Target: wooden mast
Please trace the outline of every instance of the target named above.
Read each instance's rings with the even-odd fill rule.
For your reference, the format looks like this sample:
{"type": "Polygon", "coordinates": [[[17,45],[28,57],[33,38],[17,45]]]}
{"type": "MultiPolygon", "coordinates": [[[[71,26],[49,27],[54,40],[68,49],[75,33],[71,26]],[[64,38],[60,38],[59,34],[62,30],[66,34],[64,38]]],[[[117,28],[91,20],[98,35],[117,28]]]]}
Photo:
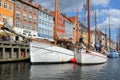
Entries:
{"type": "Polygon", "coordinates": [[[88,46],[90,42],[90,0],[88,0],[87,5],[88,3],[88,46]]]}
{"type": "Polygon", "coordinates": [[[110,25],[110,14],[109,17],[109,50],[111,50],[110,47],[111,36],[110,25]]]}
{"type": "Polygon", "coordinates": [[[78,25],[79,27],[78,20],[78,6],[77,9],[77,14],[76,18],[77,16],[76,21],[76,41],[80,41],[77,39],[79,38],[78,35],[79,28],[78,25]]]}
{"type": "Polygon", "coordinates": [[[58,23],[57,25],[58,21],[58,0],[55,0],[55,20],[54,31],[54,35],[55,45],[57,42],[57,37],[58,39],[57,34],[57,29],[58,23]]]}
{"type": "Polygon", "coordinates": [[[97,26],[96,14],[96,9],[94,12],[94,16],[95,28],[95,43],[97,39],[96,38],[97,26]]]}

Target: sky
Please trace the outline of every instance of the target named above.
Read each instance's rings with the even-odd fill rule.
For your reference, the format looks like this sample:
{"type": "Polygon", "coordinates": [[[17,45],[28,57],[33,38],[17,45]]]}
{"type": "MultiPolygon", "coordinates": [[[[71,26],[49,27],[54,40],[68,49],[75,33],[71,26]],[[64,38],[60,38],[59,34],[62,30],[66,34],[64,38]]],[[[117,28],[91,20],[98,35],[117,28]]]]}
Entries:
{"type": "MultiPolygon", "coordinates": [[[[120,0],[90,0],[91,2],[91,30],[95,29],[94,28],[94,14],[93,14],[96,9],[96,13],[97,19],[96,17],[97,23],[97,29],[103,32],[104,34],[105,32],[105,28],[106,30],[106,32],[109,38],[109,26],[110,24],[111,39],[116,42],[117,40],[117,36],[116,29],[117,31],[120,26],[120,8],[119,3],[120,5],[120,0]]],[[[76,11],[78,7],[79,15],[79,21],[80,21],[86,25],[87,22],[85,12],[86,12],[84,6],[83,6],[86,2],[86,0],[58,0],[59,2],[59,9],[60,11],[68,16],[76,16],[76,11]]],[[[46,8],[50,11],[54,11],[54,6],[55,0],[33,0],[37,3],[46,8]]]]}

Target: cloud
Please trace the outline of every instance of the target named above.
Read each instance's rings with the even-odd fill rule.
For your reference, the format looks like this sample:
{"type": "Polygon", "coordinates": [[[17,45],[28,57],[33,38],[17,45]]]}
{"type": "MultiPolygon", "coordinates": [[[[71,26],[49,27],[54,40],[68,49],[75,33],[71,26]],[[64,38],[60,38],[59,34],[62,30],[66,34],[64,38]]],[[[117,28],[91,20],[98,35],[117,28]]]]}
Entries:
{"type": "MultiPolygon", "coordinates": [[[[117,41],[113,39],[117,39],[115,37],[117,36],[113,35],[117,32],[115,32],[117,28],[118,30],[120,26],[120,10],[118,9],[112,8],[110,9],[105,9],[97,10],[97,26],[98,30],[103,31],[101,32],[105,33],[105,28],[106,30],[107,35],[110,35],[108,34],[109,32],[108,33],[109,27],[110,24],[111,33],[111,36],[114,36],[112,37],[111,38],[115,41],[117,41]],[[110,23],[109,21],[110,19],[110,23]]],[[[91,20],[91,25],[93,22],[93,27],[91,27],[91,30],[94,30],[94,21],[91,20]]]]}
{"type": "Polygon", "coordinates": [[[98,6],[99,5],[104,7],[108,5],[110,1],[108,0],[91,0],[92,5],[98,6]]]}
{"type": "MultiPolygon", "coordinates": [[[[64,13],[65,12],[69,12],[76,11],[76,10],[78,6],[79,11],[81,11],[83,7],[83,1],[81,0],[75,0],[77,1],[73,0],[58,0],[59,4],[59,9],[64,13]]],[[[54,8],[55,0],[36,0],[34,1],[46,8],[51,11],[54,11],[54,8]]]]}
{"type": "Polygon", "coordinates": [[[115,28],[119,27],[120,23],[118,22],[120,22],[120,18],[110,17],[111,18],[107,17],[106,20],[105,19],[102,23],[98,24],[98,28],[101,29],[106,29],[104,28],[108,29],[109,28],[109,24],[111,29],[117,29],[115,28]]]}
{"type": "Polygon", "coordinates": [[[103,9],[101,10],[97,10],[98,15],[100,16],[101,14],[101,16],[105,15],[109,15],[113,17],[117,17],[116,18],[120,17],[119,14],[120,16],[120,10],[118,9],[103,9]]]}

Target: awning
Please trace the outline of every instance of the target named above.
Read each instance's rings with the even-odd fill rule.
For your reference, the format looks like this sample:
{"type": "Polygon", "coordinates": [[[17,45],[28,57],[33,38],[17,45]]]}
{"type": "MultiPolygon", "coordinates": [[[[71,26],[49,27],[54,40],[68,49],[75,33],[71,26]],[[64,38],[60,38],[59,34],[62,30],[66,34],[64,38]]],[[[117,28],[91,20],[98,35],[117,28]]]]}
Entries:
{"type": "Polygon", "coordinates": [[[0,36],[4,35],[7,36],[16,36],[16,34],[6,31],[0,30],[0,36]]]}

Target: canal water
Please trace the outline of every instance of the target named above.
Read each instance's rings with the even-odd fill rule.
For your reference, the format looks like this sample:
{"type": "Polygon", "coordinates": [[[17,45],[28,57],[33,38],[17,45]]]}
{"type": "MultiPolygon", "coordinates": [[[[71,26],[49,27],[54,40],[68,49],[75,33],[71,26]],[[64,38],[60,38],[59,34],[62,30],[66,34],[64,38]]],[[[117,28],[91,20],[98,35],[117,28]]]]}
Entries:
{"type": "Polygon", "coordinates": [[[113,59],[108,59],[108,62],[104,64],[94,65],[89,65],[83,66],[75,64],[70,63],[64,64],[50,64],[48,65],[49,64],[40,65],[42,64],[38,65],[32,65],[28,62],[24,62],[8,63],[1,63],[0,66],[0,80],[120,80],[120,58],[115,58],[113,59]]]}

